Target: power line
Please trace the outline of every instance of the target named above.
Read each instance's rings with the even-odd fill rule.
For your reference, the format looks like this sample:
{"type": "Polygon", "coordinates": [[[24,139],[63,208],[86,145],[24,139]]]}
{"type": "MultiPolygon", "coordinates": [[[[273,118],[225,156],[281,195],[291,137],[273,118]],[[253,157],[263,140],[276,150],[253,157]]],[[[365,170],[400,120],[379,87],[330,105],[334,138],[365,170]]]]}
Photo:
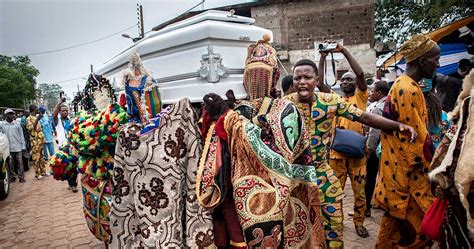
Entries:
{"type": "Polygon", "coordinates": [[[64,80],[55,82],[47,83],[50,84],[57,84],[63,86],[67,86],[72,85],[77,83],[72,83],[71,85],[71,83],[63,85],[61,85],[61,83],[65,83],[71,81],[77,80],[88,77],[90,75],[83,75],[85,76],[80,76],[72,79],[64,80]]]}
{"type": "Polygon", "coordinates": [[[23,56],[32,56],[45,54],[57,52],[66,50],[78,47],[83,46],[97,42],[108,38],[121,33],[132,28],[137,26],[136,24],[120,31],[116,32],[112,34],[95,40],[80,44],[72,46],[59,49],[52,50],[48,51],[33,53],[27,54],[23,56]]]}

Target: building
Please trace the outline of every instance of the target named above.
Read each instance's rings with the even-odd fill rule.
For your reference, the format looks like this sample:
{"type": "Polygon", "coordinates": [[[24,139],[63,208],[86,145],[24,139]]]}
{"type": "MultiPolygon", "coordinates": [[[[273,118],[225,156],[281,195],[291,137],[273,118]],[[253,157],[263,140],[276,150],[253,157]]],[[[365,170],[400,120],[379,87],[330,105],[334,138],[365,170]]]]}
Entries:
{"type": "MultiPolygon", "coordinates": [[[[255,19],[255,25],[271,30],[273,34],[273,45],[277,51],[281,62],[282,76],[291,73],[292,65],[297,61],[304,58],[314,60],[317,64],[319,61],[318,44],[328,40],[341,40],[343,43],[359,62],[368,77],[372,77],[376,71],[375,61],[377,52],[373,49],[374,41],[374,0],[315,0],[309,1],[287,0],[251,0],[244,3],[217,8],[219,10],[234,10],[236,15],[251,17],[255,19]]],[[[157,31],[168,25],[201,13],[204,10],[185,12],[176,18],[157,26],[152,30],[157,31]]],[[[340,76],[350,68],[346,60],[340,55],[334,56],[336,68],[336,76],[340,76]]],[[[331,62],[327,61],[327,81],[330,85],[335,82],[331,62]]],[[[329,61],[332,56],[328,56],[329,61]]]]}
{"type": "MultiPolygon", "coordinates": [[[[251,7],[251,17],[256,20],[256,25],[272,30],[274,37],[273,43],[286,70],[290,72],[293,64],[300,59],[306,58],[319,62],[318,45],[326,40],[342,40],[343,43],[359,62],[367,76],[372,76],[376,70],[375,66],[374,33],[374,0],[320,0],[318,1],[267,1],[266,3],[251,7]]],[[[339,56],[335,56],[336,73],[339,77],[350,68],[345,59],[339,56]]],[[[334,83],[334,75],[330,60],[327,64],[327,74],[328,83],[334,83]]]]}

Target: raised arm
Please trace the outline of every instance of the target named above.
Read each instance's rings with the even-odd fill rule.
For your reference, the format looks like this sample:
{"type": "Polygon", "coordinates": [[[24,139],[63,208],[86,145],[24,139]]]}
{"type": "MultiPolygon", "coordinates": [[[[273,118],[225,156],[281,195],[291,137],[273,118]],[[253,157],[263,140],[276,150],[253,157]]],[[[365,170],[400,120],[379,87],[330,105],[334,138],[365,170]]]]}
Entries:
{"type": "Polygon", "coordinates": [[[357,78],[357,86],[360,91],[366,91],[367,89],[367,84],[365,79],[363,70],[359,63],[357,61],[348,50],[339,43],[337,43],[337,48],[333,51],[342,53],[348,61],[348,62],[351,67],[357,78]]]}
{"type": "Polygon", "coordinates": [[[324,83],[324,71],[326,58],[328,54],[325,52],[321,52],[320,50],[320,58],[318,68],[318,74],[319,80],[317,86],[320,92],[324,92],[329,93],[331,92],[331,88],[324,83]]]}
{"type": "Polygon", "coordinates": [[[60,101],[55,107],[53,112],[53,116],[54,126],[56,126],[57,125],[59,120],[58,119],[58,115],[60,111],[60,107],[62,103],[61,99],[60,101]]]}

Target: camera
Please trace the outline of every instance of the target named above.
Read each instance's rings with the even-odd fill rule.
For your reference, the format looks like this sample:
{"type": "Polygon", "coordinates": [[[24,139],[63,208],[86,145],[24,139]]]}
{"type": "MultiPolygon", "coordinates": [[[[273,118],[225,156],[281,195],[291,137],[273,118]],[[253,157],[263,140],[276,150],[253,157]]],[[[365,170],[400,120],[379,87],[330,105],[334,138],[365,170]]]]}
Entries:
{"type": "Polygon", "coordinates": [[[336,49],[337,45],[336,43],[320,43],[318,47],[319,51],[324,52],[330,52],[335,49],[336,49]]]}

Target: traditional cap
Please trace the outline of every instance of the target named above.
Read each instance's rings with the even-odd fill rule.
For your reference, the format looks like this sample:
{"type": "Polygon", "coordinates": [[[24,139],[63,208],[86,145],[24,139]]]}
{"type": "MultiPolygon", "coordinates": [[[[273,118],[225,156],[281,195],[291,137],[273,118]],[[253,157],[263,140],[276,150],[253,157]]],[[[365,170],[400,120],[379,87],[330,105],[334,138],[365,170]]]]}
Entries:
{"type": "Polygon", "coordinates": [[[414,36],[409,40],[402,45],[400,49],[401,54],[405,57],[406,62],[408,63],[422,56],[432,49],[432,48],[436,46],[436,43],[427,36],[423,34],[419,34],[414,36]]]}
{"type": "Polygon", "coordinates": [[[16,113],[11,109],[6,109],[4,113],[5,114],[12,113],[16,113]]]}

